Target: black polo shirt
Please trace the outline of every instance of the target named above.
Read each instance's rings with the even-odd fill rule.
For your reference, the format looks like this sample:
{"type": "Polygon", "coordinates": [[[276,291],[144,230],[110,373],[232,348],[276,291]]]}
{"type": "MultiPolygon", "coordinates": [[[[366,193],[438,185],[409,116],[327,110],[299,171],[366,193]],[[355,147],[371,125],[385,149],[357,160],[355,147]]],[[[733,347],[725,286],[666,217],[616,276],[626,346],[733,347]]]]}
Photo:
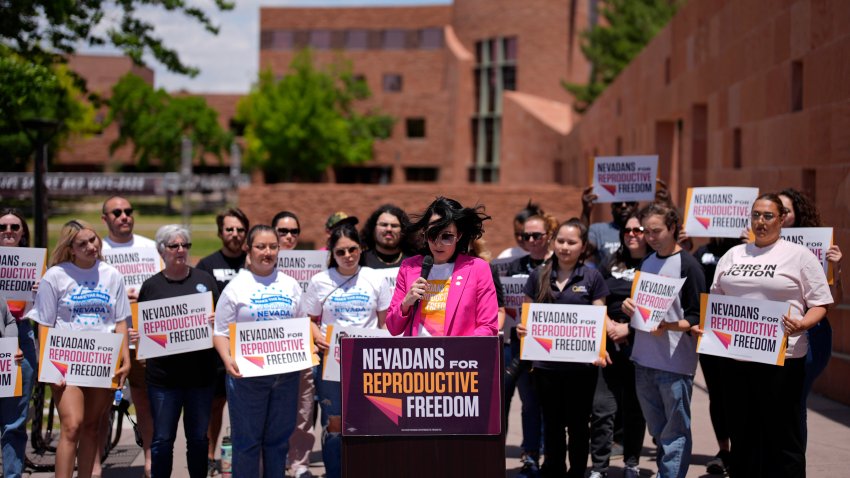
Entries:
{"type": "MultiPolygon", "coordinates": [[[[558,262],[554,259],[549,281],[549,285],[552,297],[547,303],[575,305],[591,305],[594,300],[605,298],[609,295],[609,290],[600,272],[583,264],[577,264],[563,289],[559,290],[556,283],[558,271],[558,262]]],[[[567,370],[589,366],[586,364],[545,361],[534,361],[534,367],[553,370],[567,370]]],[[[534,300],[538,292],[539,276],[543,268],[537,267],[530,275],[523,292],[534,300]]]]}

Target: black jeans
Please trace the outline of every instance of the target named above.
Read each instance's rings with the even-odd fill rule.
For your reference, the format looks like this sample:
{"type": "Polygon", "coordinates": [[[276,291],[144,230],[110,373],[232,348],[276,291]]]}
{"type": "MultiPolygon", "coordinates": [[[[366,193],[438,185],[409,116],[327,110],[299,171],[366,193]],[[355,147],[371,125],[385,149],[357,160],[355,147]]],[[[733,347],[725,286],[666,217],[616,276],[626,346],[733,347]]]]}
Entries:
{"type": "Polygon", "coordinates": [[[730,439],[730,415],[731,411],[729,400],[732,394],[737,393],[730,386],[730,378],[726,366],[735,360],[712,355],[700,354],[699,361],[705,380],[709,397],[709,414],[717,442],[730,439]]]}
{"type": "Polygon", "coordinates": [[[583,478],[586,470],[589,451],[589,422],[598,373],[596,366],[580,364],[569,364],[569,368],[564,370],[534,369],[532,375],[542,409],[544,424],[544,441],[546,445],[545,460],[541,469],[541,475],[545,478],[583,478]],[[569,473],[566,465],[567,451],[567,429],[569,434],[569,473]]]}

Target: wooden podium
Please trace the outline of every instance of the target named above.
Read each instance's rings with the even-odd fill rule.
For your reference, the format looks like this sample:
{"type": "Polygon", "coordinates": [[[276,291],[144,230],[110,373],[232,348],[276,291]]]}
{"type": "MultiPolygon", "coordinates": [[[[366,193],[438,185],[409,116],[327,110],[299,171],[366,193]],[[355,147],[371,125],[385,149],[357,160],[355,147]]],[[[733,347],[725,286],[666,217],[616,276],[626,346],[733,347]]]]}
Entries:
{"type": "MultiPolygon", "coordinates": [[[[345,339],[341,340],[343,405],[342,474],[343,478],[376,477],[436,477],[505,476],[505,428],[502,399],[504,394],[503,374],[504,368],[501,340],[497,337],[443,337],[437,338],[345,339]],[[455,377],[452,372],[477,372],[478,394],[462,389],[463,399],[477,394],[479,416],[472,418],[427,418],[406,416],[414,400],[421,404],[429,396],[437,398],[451,395],[455,403],[462,403],[457,394],[422,391],[409,393],[391,393],[401,389],[399,377],[389,373],[400,373],[412,385],[415,377],[455,377]],[[377,372],[365,367],[364,355],[370,350],[441,349],[444,353],[442,367],[406,367],[404,362],[401,368],[377,372]],[[379,378],[397,387],[373,387],[379,378]],[[386,392],[380,396],[368,394],[375,391],[386,392]],[[477,369],[469,367],[472,361],[476,361],[477,369]],[[372,373],[382,377],[363,377],[372,373]],[[460,364],[469,368],[459,369],[460,364]]],[[[391,357],[391,352],[382,354],[381,358],[391,357]]],[[[452,383],[462,383],[460,377],[452,383]]]]}

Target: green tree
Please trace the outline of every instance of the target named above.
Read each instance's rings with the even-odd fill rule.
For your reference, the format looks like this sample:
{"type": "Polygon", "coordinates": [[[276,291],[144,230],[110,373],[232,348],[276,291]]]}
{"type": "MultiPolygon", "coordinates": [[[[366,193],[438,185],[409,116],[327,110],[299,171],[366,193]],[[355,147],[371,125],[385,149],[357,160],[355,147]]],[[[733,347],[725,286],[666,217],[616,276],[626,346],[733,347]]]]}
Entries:
{"type": "Polygon", "coordinates": [[[6,171],[25,171],[28,157],[34,150],[38,141],[34,133],[25,126],[27,120],[42,119],[57,121],[56,131],[49,138],[49,150],[52,156],[70,134],[93,132],[99,129],[94,120],[95,113],[92,104],[80,101],[83,95],[74,77],[63,64],[46,66],[25,60],[4,46],[0,44],[0,159],[6,171]]]}
{"type": "Polygon", "coordinates": [[[582,50],[585,56],[592,64],[592,71],[588,83],[582,84],[562,82],[563,86],[576,97],[574,108],[579,112],[584,112],[631,61],[672,18],[683,0],[600,0],[600,14],[605,21],[584,32],[582,36],[582,50]]]}
{"type": "Polygon", "coordinates": [[[310,50],[304,50],[296,55],[286,75],[278,81],[270,72],[260,73],[258,85],[238,104],[237,119],[245,125],[246,163],[263,168],[268,182],[297,180],[308,181],[318,180],[329,167],[361,164],[371,160],[374,140],[388,137],[395,120],[374,110],[362,114],[355,109],[356,102],[367,99],[371,94],[365,82],[353,76],[350,64],[339,59],[326,68],[314,68],[310,50]]]}
{"type": "Polygon", "coordinates": [[[205,165],[205,155],[214,154],[220,161],[234,138],[218,124],[218,113],[208,106],[205,99],[193,96],[173,97],[161,89],[155,89],[138,76],[128,73],[114,86],[109,101],[110,108],[107,124],[115,122],[119,125],[119,137],[110,144],[110,154],[114,153],[118,148],[131,143],[137,168],[141,170],[150,169],[155,160],[158,164],[158,170],[173,171],[179,167],[183,136],[188,137],[193,142],[193,156],[205,165]]]}

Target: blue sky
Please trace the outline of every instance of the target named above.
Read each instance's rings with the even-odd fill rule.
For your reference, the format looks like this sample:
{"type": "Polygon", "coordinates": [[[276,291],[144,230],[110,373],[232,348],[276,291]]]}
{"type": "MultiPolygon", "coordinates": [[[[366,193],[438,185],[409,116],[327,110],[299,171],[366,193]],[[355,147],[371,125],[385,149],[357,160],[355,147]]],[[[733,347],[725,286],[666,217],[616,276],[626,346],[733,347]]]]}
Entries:
{"type": "MultiPolygon", "coordinates": [[[[192,0],[188,3],[198,5],[210,14],[216,24],[221,25],[218,36],[211,35],[196,23],[183,16],[168,13],[163,10],[140,9],[142,16],[153,22],[158,33],[169,47],[176,49],[184,63],[200,68],[201,72],[195,79],[173,74],[155,62],[147,61],[155,71],[156,86],[171,91],[184,89],[193,92],[246,93],[257,74],[258,62],[259,22],[259,7],[264,6],[311,6],[315,7],[421,5],[450,4],[452,0],[234,0],[236,7],[232,11],[221,13],[215,9],[211,0],[192,0]]],[[[82,53],[115,54],[116,50],[83,48],[82,53]]]]}

